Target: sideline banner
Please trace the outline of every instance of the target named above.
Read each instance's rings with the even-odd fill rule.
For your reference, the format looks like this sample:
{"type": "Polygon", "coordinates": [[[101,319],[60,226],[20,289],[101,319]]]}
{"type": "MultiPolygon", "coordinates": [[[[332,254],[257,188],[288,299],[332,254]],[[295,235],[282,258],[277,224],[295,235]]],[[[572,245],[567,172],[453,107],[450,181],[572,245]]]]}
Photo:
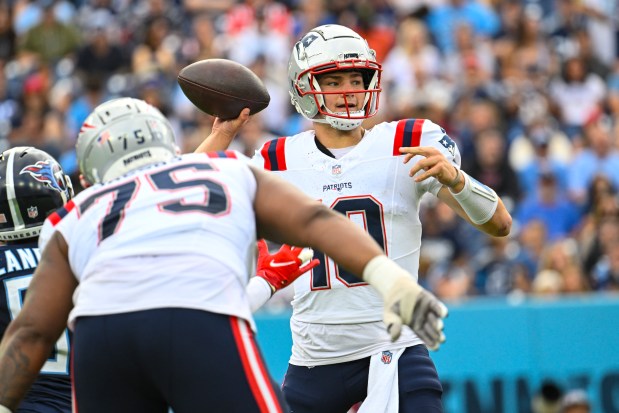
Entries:
{"type": "MultiPolygon", "coordinates": [[[[447,339],[438,352],[430,352],[435,362],[445,390],[444,400],[446,413],[530,413],[531,400],[544,380],[552,380],[565,391],[575,388],[585,389],[593,402],[592,411],[602,413],[619,413],[619,295],[602,295],[594,294],[566,298],[540,299],[478,298],[456,303],[447,303],[450,313],[444,324],[447,339]]],[[[256,314],[258,329],[258,340],[271,373],[281,383],[286,370],[291,346],[289,326],[289,312],[274,314],[261,312],[256,314]]]]}

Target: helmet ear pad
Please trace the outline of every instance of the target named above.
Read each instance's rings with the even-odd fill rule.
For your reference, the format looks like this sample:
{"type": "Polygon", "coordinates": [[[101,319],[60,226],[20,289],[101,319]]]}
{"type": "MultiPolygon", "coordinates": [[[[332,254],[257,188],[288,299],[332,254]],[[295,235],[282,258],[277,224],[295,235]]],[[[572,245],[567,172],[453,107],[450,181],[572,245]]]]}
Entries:
{"type": "Polygon", "coordinates": [[[41,228],[47,216],[67,203],[73,196],[73,187],[70,179],[64,172],[56,160],[46,152],[32,147],[16,147],[5,151],[0,154],[0,185],[0,241],[15,241],[34,238],[38,237],[41,228]]]}

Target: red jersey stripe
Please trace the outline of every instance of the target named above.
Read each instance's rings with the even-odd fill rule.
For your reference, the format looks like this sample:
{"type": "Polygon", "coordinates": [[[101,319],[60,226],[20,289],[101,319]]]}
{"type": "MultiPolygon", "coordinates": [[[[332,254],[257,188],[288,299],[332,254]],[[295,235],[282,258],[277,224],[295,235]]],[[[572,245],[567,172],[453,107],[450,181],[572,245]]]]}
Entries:
{"type": "Polygon", "coordinates": [[[53,226],[56,226],[75,206],[74,202],[71,200],[64,206],[60,208],[51,214],[47,219],[51,222],[53,226]]]}

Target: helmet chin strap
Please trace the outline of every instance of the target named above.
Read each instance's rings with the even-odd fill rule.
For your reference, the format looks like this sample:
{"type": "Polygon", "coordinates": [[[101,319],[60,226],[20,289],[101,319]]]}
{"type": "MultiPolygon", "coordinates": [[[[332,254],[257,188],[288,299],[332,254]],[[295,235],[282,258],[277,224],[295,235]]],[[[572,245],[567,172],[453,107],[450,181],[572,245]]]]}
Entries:
{"type": "MultiPolygon", "coordinates": [[[[349,131],[355,129],[361,125],[364,119],[353,119],[343,118],[326,115],[324,115],[324,118],[314,119],[315,122],[328,124],[332,127],[339,130],[344,131],[349,131]]],[[[325,111],[340,116],[356,116],[361,117],[365,112],[362,110],[358,111],[344,112],[332,112],[328,109],[325,108],[325,111]]]]}

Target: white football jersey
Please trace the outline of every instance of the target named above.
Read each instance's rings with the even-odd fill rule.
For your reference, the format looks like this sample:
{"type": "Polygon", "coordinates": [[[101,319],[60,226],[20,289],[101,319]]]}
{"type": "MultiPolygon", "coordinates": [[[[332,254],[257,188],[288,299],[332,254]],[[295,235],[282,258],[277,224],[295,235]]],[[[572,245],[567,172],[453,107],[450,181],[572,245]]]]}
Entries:
{"type": "MultiPolygon", "coordinates": [[[[67,242],[70,266],[79,282],[74,298],[74,306],[69,321],[71,326],[77,317],[119,313],[166,307],[190,308],[237,316],[247,320],[254,326],[245,290],[249,274],[255,260],[256,225],[253,205],[256,189],[256,181],[246,162],[228,158],[210,159],[206,154],[189,154],[165,163],[144,168],[103,185],[96,185],[81,192],[64,207],[50,216],[45,223],[40,240],[42,249],[54,231],[59,231],[67,242]]],[[[234,152],[226,151],[223,156],[235,157],[234,152]]]]}
{"type": "MultiPolygon", "coordinates": [[[[383,248],[388,256],[417,277],[421,239],[421,226],[418,210],[421,198],[426,193],[437,194],[442,186],[434,177],[417,184],[408,174],[420,155],[405,165],[399,147],[430,146],[437,148],[456,166],[460,167],[460,156],[457,146],[441,127],[428,120],[420,119],[409,119],[396,122],[382,123],[366,131],[361,142],[339,159],[332,158],[319,150],[314,139],[314,130],[268,142],[255,154],[253,162],[277,174],[327,206],[340,212],[365,229],[383,248]]],[[[326,364],[351,360],[367,356],[387,346],[394,348],[382,323],[383,302],[378,293],[370,286],[333,262],[320,251],[315,251],[314,257],[321,261],[320,265],[294,282],[293,314],[291,322],[294,343],[291,363],[298,365],[326,364]]],[[[407,346],[421,342],[409,329],[398,342],[397,346],[407,346]]]]}

